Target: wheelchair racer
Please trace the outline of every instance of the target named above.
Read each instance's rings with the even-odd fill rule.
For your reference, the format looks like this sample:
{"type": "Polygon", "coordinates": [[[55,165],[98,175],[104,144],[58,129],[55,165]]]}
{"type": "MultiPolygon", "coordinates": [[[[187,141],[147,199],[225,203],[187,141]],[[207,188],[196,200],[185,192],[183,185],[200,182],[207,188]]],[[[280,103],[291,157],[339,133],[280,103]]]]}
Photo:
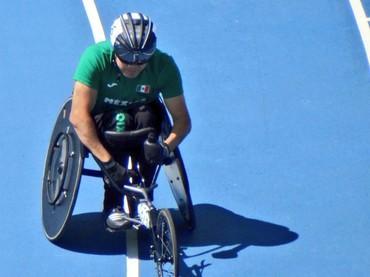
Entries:
{"type": "Polygon", "coordinates": [[[106,216],[106,224],[109,229],[118,229],[127,228],[130,224],[123,209],[123,195],[115,187],[118,183],[120,187],[130,176],[130,172],[126,167],[128,154],[108,145],[102,136],[102,132],[112,127],[115,123],[117,112],[123,113],[125,130],[133,130],[148,127],[154,127],[159,134],[161,119],[155,104],[161,94],[173,121],[173,127],[169,135],[163,143],[154,144],[153,149],[149,147],[148,151],[153,163],[148,162],[145,158],[142,147],[133,150],[129,153],[133,160],[139,164],[140,172],[146,185],[150,185],[157,164],[161,164],[189,133],[191,128],[191,121],[184,97],[181,76],[178,68],[172,57],[156,48],[156,35],[153,29],[153,23],[149,17],[141,13],[124,13],[114,21],[111,28],[110,41],[101,42],[88,47],[83,53],[73,77],[75,81],[72,99],[72,105],[70,120],[80,140],[91,152],[104,174],[104,193],[103,212],[106,216]]]}

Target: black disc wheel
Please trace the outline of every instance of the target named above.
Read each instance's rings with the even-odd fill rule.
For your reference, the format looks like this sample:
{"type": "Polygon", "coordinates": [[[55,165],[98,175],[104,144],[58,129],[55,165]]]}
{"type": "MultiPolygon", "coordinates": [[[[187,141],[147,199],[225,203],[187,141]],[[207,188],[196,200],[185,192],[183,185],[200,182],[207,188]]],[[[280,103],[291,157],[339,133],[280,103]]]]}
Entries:
{"type": "MultiPolygon", "coordinates": [[[[191,231],[196,227],[196,220],[192,201],[190,192],[190,188],[188,178],[186,172],[185,166],[181,156],[180,150],[178,147],[173,151],[174,157],[172,163],[164,166],[164,170],[170,185],[173,194],[178,206],[180,212],[185,222],[187,229],[191,231]]],[[[162,115],[161,137],[164,139],[168,137],[172,129],[173,124],[168,112],[165,106],[163,99],[160,99],[158,107],[159,110],[162,115]]]]}
{"type": "Polygon", "coordinates": [[[181,155],[180,151],[177,147],[174,152],[175,158],[171,164],[164,166],[164,170],[171,188],[173,194],[178,206],[180,212],[188,230],[192,230],[195,228],[196,224],[195,214],[191,197],[189,184],[188,179],[183,161],[181,155]]]}
{"type": "Polygon", "coordinates": [[[159,277],[175,276],[175,277],[179,276],[178,246],[177,245],[176,232],[172,217],[170,211],[167,209],[162,209],[159,213],[157,219],[155,230],[155,244],[154,259],[156,263],[156,267],[157,271],[159,277]]]}
{"type": "Polygon", "coordinates": [[[52,134],[46,159],[44,173],[42,189],[42,218],[45,234],[49,240],[53,241],[60,238],[69,219],[72,213],[77,196],[83,164],[83,147],[69,121],[69,116],[71,105],[70,99],[63,106],[59,114],[52,134]]]}

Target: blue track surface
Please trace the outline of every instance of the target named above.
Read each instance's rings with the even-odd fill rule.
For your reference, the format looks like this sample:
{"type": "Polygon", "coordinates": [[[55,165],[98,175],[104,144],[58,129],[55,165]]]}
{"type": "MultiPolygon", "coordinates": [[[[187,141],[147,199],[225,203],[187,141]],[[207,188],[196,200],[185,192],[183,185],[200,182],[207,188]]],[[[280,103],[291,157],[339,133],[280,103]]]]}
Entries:
{"type": "MultiPolygon", "coordinates": [[[[370,276],[370,270],[370,145],[370,97],[369,70],[359,33],[348,1],[328,0],[294,1],[240,0],[172,1],[99,1],[97,5],[107,34],[112,20],[122,11],[141,11],[150,15],[156,23],[160,48],[174,56],[182,72],[186,96],[193,121],[192,133],[181,146],[189,177],[199,226],[192,235],[181,235],[183,276],[370,276]]],[[[1,3],[2,14],[0,59],[1,113],[0,157],[1,188],[0,199],[0,276],[125,276],[125,242],[123,234],[109,235],[94,225],[102,200],[102,187],[98,179],[83,178],[68,239],[59,247],[47,241],[43,233],[41,221],[41,183],[45,156],[55,118],[63,102],[71,94],[73,73],[81,53],[94,40],[81,1],[26,1],[14,0],[1,3]]],[[[155,203],[160,207],[176,207],[162,175],[155,203]]],[[[153,266],[146,253],[142,253],[141,276],[152,276],[153,266]]],[[[369,1],[364,1],[370,11],[369,1]]]]}

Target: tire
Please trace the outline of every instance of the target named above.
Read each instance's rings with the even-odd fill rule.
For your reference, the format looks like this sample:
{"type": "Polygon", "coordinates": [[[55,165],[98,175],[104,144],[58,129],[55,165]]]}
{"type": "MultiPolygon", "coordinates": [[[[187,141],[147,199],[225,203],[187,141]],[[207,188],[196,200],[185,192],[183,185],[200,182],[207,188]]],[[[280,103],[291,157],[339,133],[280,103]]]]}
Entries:
{"type": "Polygon", "coordinates": [[[157,219],[155,229],[155,244],[154,258],[156,265],[157,272],[159,277],[165,277],[169,276],[178,277],[179,275],[178,247],[177,242],[175,226],[170,212],[168,209],[162,209],[159,213],[157,219]]]}

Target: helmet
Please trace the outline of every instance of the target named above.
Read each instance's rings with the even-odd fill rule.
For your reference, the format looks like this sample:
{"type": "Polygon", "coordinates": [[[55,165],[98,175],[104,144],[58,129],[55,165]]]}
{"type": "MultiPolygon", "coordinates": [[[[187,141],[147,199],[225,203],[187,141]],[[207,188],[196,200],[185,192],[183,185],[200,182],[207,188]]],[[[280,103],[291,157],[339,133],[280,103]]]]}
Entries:
{"type": "Polygon", "coordinates": [[[154,53],[156,49],[156,36],[153,30],[153,23],[150,18],[140,13],[124,13],[113,22],[111,29],[110,39],[116,56],[123,62],[129,64],[142,64],[147,63],[150,58],[154,53]]]}

